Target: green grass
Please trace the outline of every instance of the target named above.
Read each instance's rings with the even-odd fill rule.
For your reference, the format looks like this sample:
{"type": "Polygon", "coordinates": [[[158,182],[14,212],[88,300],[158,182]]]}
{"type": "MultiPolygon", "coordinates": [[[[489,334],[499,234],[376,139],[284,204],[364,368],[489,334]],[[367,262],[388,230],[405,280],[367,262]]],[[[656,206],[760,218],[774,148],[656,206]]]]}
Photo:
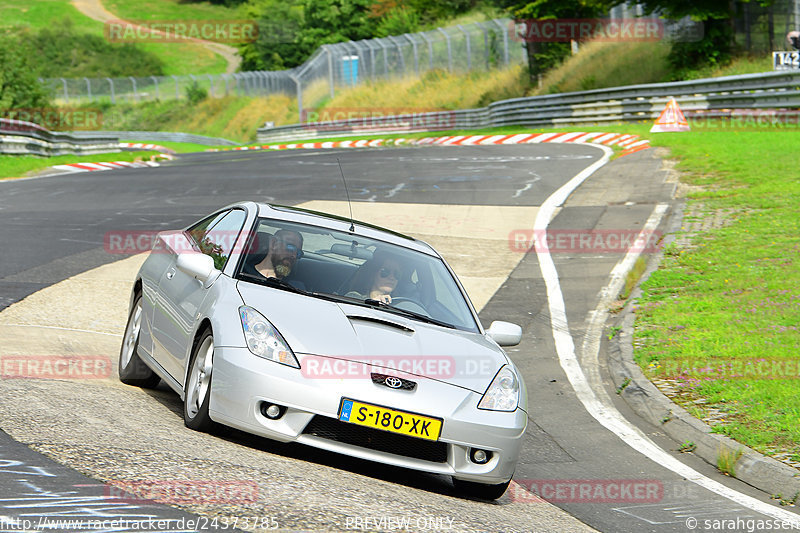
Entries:
{"type": "Polygon", "coordinates": [[[139,43],[140,48],[157,56],[163,61],[165,75],[175,75],[179,76],[192,74],[197,75],[226,73],[227,63],[223,56],[219,55],[200,45],[187,43],[170,43],[166,44],[154,43],[139,43]]]}
{"type": "Polygon", "coordinates": [[[668,81],[670,76],[670,70],[667,60],[670,45],[660,42],[646,42],[638,43],[624,42],[616,43],[592,42],[581,46],[580,53],[569,58],[560,66],[550,71],[542,78],[542,88],[534,88],[527,93],[534,95],[580,91],[619,86],[668,81]]]}
{"type": "Polygon", "coordinates": [[[730,451],[726,449],[722,449],[718,451],[717,466],[720,472],[731,477],[736,477],[736,463],[742,455],[742,449],[738,449],[735,451],[730,451]]]}
{"type": "MultiPolygon", "coordinates": [[[[528,89],[527,94],[532,95],[579,91],[630,85],[676,81],[667,59],[670,49],[668,44],[663,42],[624,42],[614,43],[593,42],[582,45],[579,54],[570,57],[560,66],[546,73],[542,79],[542,87],[535,87],[528,89]]],[[[771,55],[764,54],[763,56],[740,56],[725,64],[699,68],[691,71],[682,79],[695,79],[765,72],[772,71],[771,55]]]]}
{"type": "Polygon", "coordinates": [[[625,300],[628,298],[643,274],[647,265],[647,261],[645,257],[641,256],[637,258],[633,267],[626,276],[624,287],[619,295],[620,299],[625,300]]]}
{"type": "Polygon", "coordinates": [[[152,156],[157,154],[157,152],[145,151],[147,152],[122,152],[79,156],[75,155],[66,155],[47,158],[43,157],[29,156],[0,155],[0,179],[16,178],[29,176],[52,166],[75,163],[99,162],[132,161],[139,159],[148,159],[152,156]]]}
{"type": "MultiPolygon", "coordinates": [[[[690,195],[690,205],[701,206],[707,217],[722,211],[729,213],[727,226],[694,235],[691,246],[670,246],[660,267],[645,284],[637,310],[636,339],[644,344],[634,352],[637,360],[650,376],[662,377],[678,364],[677,382],[687,398],[706,398],[702,409],[717,408],[727,413],[722,423],[714,425],[714,430],[765,453],[800,449],[800,404],[797,400],[800,341],[800,187],[796,170],[800,131],[750,132],[695,131],[684,133],[650,134],[651,144],[669,147],[688,183],[704,187],[690,195]],[[752,370],[761,363],[768,365],[763,375],[752,370]],[[794,366],[777,366],[771,371],[773,363],[792,361],[794,366]],[[730,365],[722,370],[703,370],[730,365]]],[[[681,233],[690,232],[692,220],[686,220],[681,233]]]]}
{"type": "MultiPolygon", "coordinates": [[[[0,0],[0,27],[23,26],[38,30],[62,23],[66,19],[71,20],[75,29],[80,33],[104,36],[104,24],[85,16],[66,0],[0,0]]],[[[156,55],[164,62],[166,75],[206,74],[215,74],[224,73],[227,64],[223,57],[208,50],[201,45],[189,43],[138,43],[139,48],[156,55]]],[[[206,17],[194,16],[195,11],[187,11],[193,14],[192,20],[201,20],[206,17]]],[[[153,4],[175,4],[175,2],[167,2],[160,0],[153,4]]],[[[113,13],[117,13],[106,4],[106,8],[113,13]]],[[[126,2],[133,5],[140,2],[126,2]]],[[[218,9],[229,11],[227,7],[218,9]]],[[[182,6],[195,4],[179,4],[182,6]]]]}
{"type": "Polygon", "coordinates": [[[57,22],[67,19],[71,20],[75,29],[83,33],[88,33],[96,35],[103,35],[103,23],[94,20],[82,14],[69,2],[65,0],[0,0],[0,27],[18,26],[25,26],[35,30],[46,28],[57,22]]]}
{"type": "Polygon", "coordinates": [[[125,140],[121,139],[120,142],[140,143],[149,144],[151,143],[171,149],[178,153],[191,153],[202,152],[215,147],[211,146],[193,143],[172,142],[162,141],[125,140]]]}
{"type": "Polygon", "coordinates": [[[241,18],[237,9],[207,2],[189,2],[178,0],[102,0],[106,9],[125,20],[137,21],[154,20],[162,21],[167,20],[231,20],[241,18]]]}
{"type": "Polygon", "coordinates": [[[103,115],[102,126],[104,130],[119,131],[163,131],[186,132],[227,139],[239,142],[249,142],[255,139],[257,130],[265,121],[284,122],[291,122],[286,116],[297,115],[296,103],[285,94],[259,98],[243,97],[207,98],[194,105],[185,100],[151,101],[137,104],[126,103],[113,105],[107,102],[100,104],[87,104],[87,107],[100,110],[103,115]]]}

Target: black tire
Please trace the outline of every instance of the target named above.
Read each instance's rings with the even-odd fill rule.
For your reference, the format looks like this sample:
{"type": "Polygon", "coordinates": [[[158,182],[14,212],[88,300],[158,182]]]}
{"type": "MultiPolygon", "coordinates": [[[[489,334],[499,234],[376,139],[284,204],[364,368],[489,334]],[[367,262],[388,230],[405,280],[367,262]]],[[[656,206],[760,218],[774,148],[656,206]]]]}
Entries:
{"type": "Polygon", "coordinates": [[[213,333],[207,328],[199,337],[193,348],[184,388],[184,396],[183,409],[185,425],[192,429],[203,432],[214,432],[219,426],[211,420],[209,413],[209,407],[211,392],[211,376],[213,368],[213,333]]]}
{"type": "Polygon", "coordinates": [[[141,329],[142,315],[142,296],[138,293],[134,299],[120,350],[118,369],[120,382],[133,386],[145,388],[155,388],[158,384],[161,378],[147,366],[140,358],[137,353],[141,329]]]}
{"type": "Polygon", "coordinates": [[[501,497],[506,491],[511,481],[495,485],[479,483],[461,480],[453,478],[453,483],[455,488],[459,493],[476,498],[486,500],[495,500],[501,497]]]}

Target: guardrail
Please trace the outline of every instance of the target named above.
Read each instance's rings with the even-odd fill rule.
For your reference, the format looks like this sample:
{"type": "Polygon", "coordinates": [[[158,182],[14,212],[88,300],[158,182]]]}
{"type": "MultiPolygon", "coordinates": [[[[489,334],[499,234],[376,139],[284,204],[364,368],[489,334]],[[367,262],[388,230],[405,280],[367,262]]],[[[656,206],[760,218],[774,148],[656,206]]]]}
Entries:
{"type": "Polygon", "coordinates": [[[649,84],[511,99],[495,102],[484,108],[408,115],[369,117],[339,121],[305,123],[258,130],[257,142],[272,142],[373,133],[403,133],[467,129],[517,125],[546,127],[651,120],[657,118],[670,97],[674,97],[688,118],[710,111],[722,111],[732,109],[800,109],[800,72],[769,72],[765,73],[656,84],[649,84]]]}
{"type": "Polygon", "coordinates": [[[226,139],[179,132],[147,131],[75,131],[70,134],[79,138],[89,138],[101,135],[110,135],[122,139],[142,142],[146,141],[191,143],[209,146],[238,146],[240,143],[226,139]]]}
{"type": "Polygon", "coordinates": [[[0,154],[51,156],[62,155],[80,155],[115,152],[120,151],[118,138],[108,134],[80,137],[67,133],[51,132],[34,123],[16,120],[0,118],[0,154]]]}

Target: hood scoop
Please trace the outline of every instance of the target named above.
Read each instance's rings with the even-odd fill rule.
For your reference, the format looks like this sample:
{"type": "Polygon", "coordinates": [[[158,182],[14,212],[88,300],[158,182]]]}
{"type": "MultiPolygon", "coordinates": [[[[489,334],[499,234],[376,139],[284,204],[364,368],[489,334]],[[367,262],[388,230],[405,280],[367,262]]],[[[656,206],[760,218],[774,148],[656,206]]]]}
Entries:
{"type": "Polygon", "coordinates": [[[402,323],[393,321],[386,319],[373,316],[358,315],[348,314],[347,317],[351,322],[366,322],[375,323],[395,328],[407,332],[414,333],[415,330],[407,325],[402,323]]]}

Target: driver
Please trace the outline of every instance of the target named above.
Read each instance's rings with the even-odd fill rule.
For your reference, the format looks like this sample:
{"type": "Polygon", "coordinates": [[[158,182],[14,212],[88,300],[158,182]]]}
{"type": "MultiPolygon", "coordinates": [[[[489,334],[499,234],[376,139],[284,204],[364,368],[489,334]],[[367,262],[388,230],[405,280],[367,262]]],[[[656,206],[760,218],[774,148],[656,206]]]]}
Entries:
{"type": "Polygon", "coordinates": [[[396,257],[378,252],[373,258],[362,265],[355,275],[351,285],[351,289],[345,296],[363,299],[369,298],[385,303],[391,303],[392,299],[391,294],[396,288],[399,282],[403,277],[403,271],[401,263],[396,257]]]}
{"type": "Polygon", "coordinates": [[[269,251],[263,260],[255,266],[256,270],[262,275],[268,278],[273,277],[280,279],[287,277],[291,272],[296,262],[302,255],[303,237],[298,231],[283,229],[276,232],[272,238],[269,247],[269,251]]]}

